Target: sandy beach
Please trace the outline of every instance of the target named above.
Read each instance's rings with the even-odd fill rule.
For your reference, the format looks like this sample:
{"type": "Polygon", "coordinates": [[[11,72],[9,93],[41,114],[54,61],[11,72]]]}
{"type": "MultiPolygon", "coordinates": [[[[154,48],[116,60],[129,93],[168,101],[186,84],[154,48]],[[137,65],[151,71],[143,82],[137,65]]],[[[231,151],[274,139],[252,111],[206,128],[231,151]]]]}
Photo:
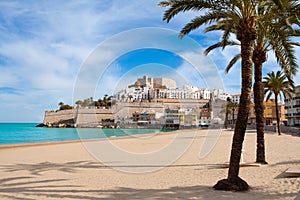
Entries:
{"type": "MultiPolygon", "coordinates": [[[[283,176],[283,172],[292,167],[300,167],[300,138],[288,135],[278,136],[274,133],[266,133],[266,155],[269,165],[257,167],[242,167],[239,175],[251,185],[251,190],[244,192],[234,192],[216,191],[212,187],[218,180],[226,178],[228,169],[220,166],[229,160],[233,131],[184,130],[171,133],[164,133],[153,135],[135,136],[105,140],[82,142],[60,143],[42,145],[20,146],[8,146],[0,149],[0,186],[0,199],[85,199],[89,200],[100,199],[241,199],[300,199],[300,178],[288,178],[283,176]],[[203,149],[209,151],[205,157],[200,153],[203,149]],[[116,149],[126,154],[118,155],[116,149]],[[209,137],[213,135],[217,137],[209,137]]],[[[243,162],[255,162],[256,135],[254,131],[248,131],[245,136],[243,162]]]]}

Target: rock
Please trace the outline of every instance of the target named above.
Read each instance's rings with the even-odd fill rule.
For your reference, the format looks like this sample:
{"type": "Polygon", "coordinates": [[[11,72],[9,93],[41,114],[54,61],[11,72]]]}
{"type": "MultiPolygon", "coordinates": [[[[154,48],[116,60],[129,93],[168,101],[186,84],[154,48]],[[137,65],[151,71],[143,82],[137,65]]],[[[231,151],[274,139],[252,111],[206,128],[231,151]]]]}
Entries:
{"type": "Polygon", "coordinates": [[[66,126],[66,125],[61,123],[57,126],[60,128],[65,128],[66,126]]]}
{"type": "Polygon", "coordinates": [[[41,124],[36,125],[36,127],[47,127],[47,125],[43,123],[39,123],[41,124]]]}

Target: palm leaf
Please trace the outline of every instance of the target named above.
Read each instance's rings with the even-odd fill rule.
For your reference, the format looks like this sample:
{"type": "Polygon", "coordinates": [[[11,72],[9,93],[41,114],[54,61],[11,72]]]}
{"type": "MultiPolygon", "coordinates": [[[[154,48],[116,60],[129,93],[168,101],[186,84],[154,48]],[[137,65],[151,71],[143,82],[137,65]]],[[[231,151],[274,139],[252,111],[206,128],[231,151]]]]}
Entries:
{"type": "Polygon", "coordinates": [[[231,60],[227,66],[225,70],[225,73],[228,73],[230,70],[239,59],[241,59],[241,54],[238,54],[234,56],[231,60]]]}

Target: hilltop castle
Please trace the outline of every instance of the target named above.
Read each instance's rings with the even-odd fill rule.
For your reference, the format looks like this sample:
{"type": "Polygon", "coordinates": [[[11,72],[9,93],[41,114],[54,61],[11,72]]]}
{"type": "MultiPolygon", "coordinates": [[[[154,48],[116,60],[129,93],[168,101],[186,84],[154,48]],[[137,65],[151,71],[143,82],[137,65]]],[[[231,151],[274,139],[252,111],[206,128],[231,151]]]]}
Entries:
{"type": "Polygon", "coordinates": [[[201,89],[197,87],[189,85],[185,85],[181,87],[177,87],[175,80],[168,78],[152,78],[144,75],[142,78],[138,78],[133,84],[113,95],[114,103],[111,108],[97,108],[92,106],[86,107],[77,107],[71,110],[55,111],[46,111],[43,123],[49,127],[53,126],[58,126],[63,127],[67,126],[76,127],[101,127],[106,124],[113,124],[122,127],[137,127],[141,125],[149,127],[154,127],[159,128],[164,126],[171,127],[197,127],[202,124],[212,124],[212,120],[223,118],[221,111],[221,107],[223,103],[230,95],[220,90],[201,89]]]}

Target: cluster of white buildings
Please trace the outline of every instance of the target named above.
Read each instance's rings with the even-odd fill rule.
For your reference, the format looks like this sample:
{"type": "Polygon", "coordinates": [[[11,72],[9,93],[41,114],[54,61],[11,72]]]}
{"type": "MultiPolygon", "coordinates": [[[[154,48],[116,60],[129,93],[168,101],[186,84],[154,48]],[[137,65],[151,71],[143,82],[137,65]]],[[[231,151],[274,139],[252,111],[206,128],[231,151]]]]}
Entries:
{"type": "Polygon", "coordinates": [[[285,100],[285,108],[287,111],[286,117],[288,121],[287,124],[291,126],[300,126],[300,85],[298,86],[296,86],[291,98],[288,98],[288,96],[285,100]]]}
{"type": "MultiPolygon", "coordinates": [[[[154,99],[187,99],[202,100],[200,99],[209,100],[217,100],[226,101],[229,97],[233,102],[240,103],[240,94],[231,95],[219,89],[215,89],[199,88],[195,86],[189,85],[185,85],[181,87],[177,87],[175,80],[168,78],[154,78],[146,76],[141,77],[143,78],[138,78],[135,83],[120,91],[113,96],[118,101],[125,102],[129,102],[150,101],[154,99]]],[[[287,121],[287,125],[294,126],[300,126],[300,85],[295,88],[295,92],[291,98],[285,98],[285,108],[288,114],[285,114],[287,121]]],[[[184,121],[190,117],[189,121],[191,121],[196,124],[197,118],[195,118],[195,113],[191,114],[181,114],[184,113],[180,109],[176,111],[174,110],[169,110],[170,113],[165,113],[166,117],[166,122],[173,121],[167,116],[171,115],[181,116],[175,120],[177,123],[178,119],[181,125],[184,121]]],[[[198,116],[200,120],[205,119],[210,119],[209,115],[206,117],[198,116]]],[[[252,91],[251,98],[252,103],[254,103],[254,95],[252,91]]],[[[221,106],[218,111],[214,111],[214,113],[221,112],[221,106]]]]}
{"type": "Polygon", "coordinates": [[[168,78],[153,78],[146,76],[141,77],[143,78],[138,78],[136,82],[132,85],[129,85],[128,88],[124,89],[120,91],[116,94],[114,96],[117,101],[138,101],[156,99],[209,99],[213,98],[217,99],[226,100],[229,96],[231,99],[231,95],[219,89],[210,90],[205,88],[206,89],[197,88],[199,87],[189,85],[185,85],[181,87],[176,87],[176,81],[172,79],[168,78]]]}

